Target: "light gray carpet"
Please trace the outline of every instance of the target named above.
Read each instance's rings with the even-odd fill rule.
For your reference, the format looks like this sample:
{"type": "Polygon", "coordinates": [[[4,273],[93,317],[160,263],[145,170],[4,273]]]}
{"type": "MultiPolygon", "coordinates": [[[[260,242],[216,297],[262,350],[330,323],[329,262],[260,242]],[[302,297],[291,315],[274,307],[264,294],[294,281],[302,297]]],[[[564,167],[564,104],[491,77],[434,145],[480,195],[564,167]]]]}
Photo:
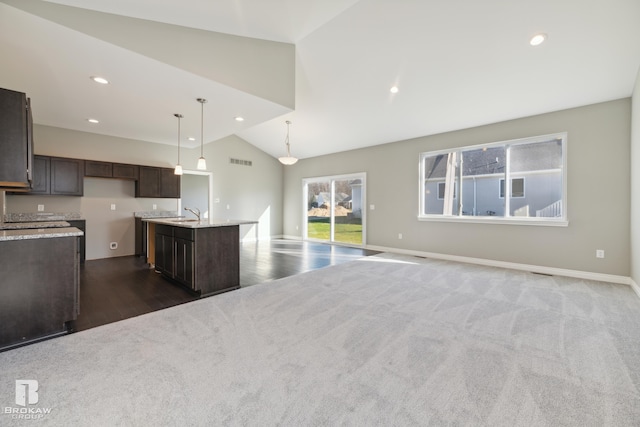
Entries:
{"type": "Polygon", "coordinates": [[[0,425],[112,426],[309,425],[403,426],[421,425],[561,426],[640,425],[640,299],[626,286],[388,254],[382,254],[205,299],[0,354],[0,411],[14,406],[15,379],[39,380],[39,402],[31,407],[52,408],[40,422],[12,420],[10,415],[0,413],[0,425]]]}

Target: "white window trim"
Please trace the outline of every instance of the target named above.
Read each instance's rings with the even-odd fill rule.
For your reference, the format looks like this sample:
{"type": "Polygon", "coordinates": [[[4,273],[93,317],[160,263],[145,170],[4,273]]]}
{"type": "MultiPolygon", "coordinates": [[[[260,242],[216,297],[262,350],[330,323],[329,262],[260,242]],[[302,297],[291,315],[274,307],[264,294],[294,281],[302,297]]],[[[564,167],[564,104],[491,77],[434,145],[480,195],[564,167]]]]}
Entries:
{"type": "MultiPolygon", "coordinates": [[[[419,195],[417,220],[427,222],[447,222],[493,224],[523,225],[565,227],[569,225],[568,217],[567,192],[568,170],[567,166],[568,132],[558,132],[558,133],[542,135],[531,137],[495,142],[491,143],[457,147],[420,153],[418,161],[418,187],[419,195]],[[521,217],[489,216],[443,215],[425,214],[421,213],[425,202],[424,188],[425,176],[424,178],[423,162],[425,157],[449,153],[453,151],[471,150],[486,147],[525,144],[553,138],[559,138],[563,140],[562,149],[562,158],[563,162],[562,169],[562,217],[554,218],[541,218],[537,217],[525,218],[521,217]]],[[[510,188],[505,188],[505,191],[510,191],[510,188]]]]}

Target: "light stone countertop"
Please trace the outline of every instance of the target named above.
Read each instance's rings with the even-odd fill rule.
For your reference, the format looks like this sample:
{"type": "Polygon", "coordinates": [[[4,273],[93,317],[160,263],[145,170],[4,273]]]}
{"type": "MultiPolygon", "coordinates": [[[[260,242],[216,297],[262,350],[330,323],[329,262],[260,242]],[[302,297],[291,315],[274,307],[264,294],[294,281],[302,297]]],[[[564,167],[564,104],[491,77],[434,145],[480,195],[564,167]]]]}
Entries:
{"type": "Polygon", "coordinates": [[[176,211],[140,211],[138,212],[134,212],[134,217],[139,218],[167,218],[169,217],[174,218],[179,216],[176,211]]]}
{"type": "Polygon", "coordinates": [[[82,236],[84,233],[78,229],[73,227],[66,227],[62,228],[48,228],[26,229],[0,230],[0,242],[7,241],[24,240],[48,238],[70,237],[75,236],[82,236]]]}
{"type": "Polygon", "coordinates": [[[230,226],[234,226],[248,224],[257,224],[259,221],[247,220],[221,219],[204,219],[199,221],[193,218],[178,217],[180,218],[145,218],[141,221],[160,224],[193,229],[200,228],[206,228],[230,226]]]}
{"type": "Polygon", "coordinates": [[[77,212],[24,212],[20,213],[7,213],[4,217],[4,222],[38,222],[42,221],[46,222],[55,221],[78,220],[82,219],[81,214],[77,212]]]}
{"type": "Polygon", "coordinates": [[[65,221],[38,221],[36,222],[22,222],[0,223],[0,230],[14,230],[25,229],[48,228],[59,228],[70,227],[69,223],[65,221]]]}

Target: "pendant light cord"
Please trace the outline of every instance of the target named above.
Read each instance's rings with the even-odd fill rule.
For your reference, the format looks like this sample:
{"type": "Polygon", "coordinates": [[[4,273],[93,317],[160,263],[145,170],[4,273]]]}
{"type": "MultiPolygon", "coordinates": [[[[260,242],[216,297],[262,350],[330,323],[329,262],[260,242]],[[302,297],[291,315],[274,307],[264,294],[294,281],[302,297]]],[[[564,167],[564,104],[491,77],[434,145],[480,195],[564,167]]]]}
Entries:
{"type": "Polygon", "coordinates": [[[180,114],[176,114],[178,113],[174,114],[178,119],[178,165],[180,165],[180,143],[181,125],[181,118],[184,117],[180,114]]]}
{"type": "Polygon", "coordinates": [[[286,121],[287,127],[287,134],[285,140],[285,141],[287,148],[287,156],[290,157],[291,157],[290,151],[289,132],[289,126],[291,122],[290,121],[286,121]]]}

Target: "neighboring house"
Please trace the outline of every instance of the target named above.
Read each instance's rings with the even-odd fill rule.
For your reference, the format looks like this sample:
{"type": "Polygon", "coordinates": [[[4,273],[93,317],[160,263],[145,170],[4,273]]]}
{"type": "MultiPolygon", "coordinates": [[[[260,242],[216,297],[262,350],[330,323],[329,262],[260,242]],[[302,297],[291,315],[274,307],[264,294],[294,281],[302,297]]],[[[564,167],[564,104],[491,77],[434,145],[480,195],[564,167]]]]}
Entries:
{"type": "MultiPolygon", "coordinates": [[[[320,208],[322,205],[331,206],[332,203],[331,198],[331,192],[321,192],[316,195],[315,200],[320,208]]],[[[341,204],[347,200],[350,200],[351,196],[345,193],[336,193],[336,205],[345,206],[341,204]]]]}
{"type": "MultiPolygon", "coordinates": [[[[510,155],[511,169],[510,216],[541,217],[549,217],[562,216],[562,156],[560,143],[550,142],[541,144],[526,144],[513,147],[510,155]]],[[[486,147],[475,150],[464,151],[463,158],[450,167],[455,176],[453,192],[454,206],[460,207],[462,216],[504,216],[505,204],[505,150],[501,147],[486,147]],[[461,205],[457,202],[462,196],[461,205]],[[459,184],[462,175],[462,185],[459,184]]],[[[425,159],[427,173],[425,183],[425,214],[443,214],[446,191],[446,179],[448,153],[434,155],[425,159]]],[[[458,215],[460,211],[454,210],[453,214],[458,215]]]]}

